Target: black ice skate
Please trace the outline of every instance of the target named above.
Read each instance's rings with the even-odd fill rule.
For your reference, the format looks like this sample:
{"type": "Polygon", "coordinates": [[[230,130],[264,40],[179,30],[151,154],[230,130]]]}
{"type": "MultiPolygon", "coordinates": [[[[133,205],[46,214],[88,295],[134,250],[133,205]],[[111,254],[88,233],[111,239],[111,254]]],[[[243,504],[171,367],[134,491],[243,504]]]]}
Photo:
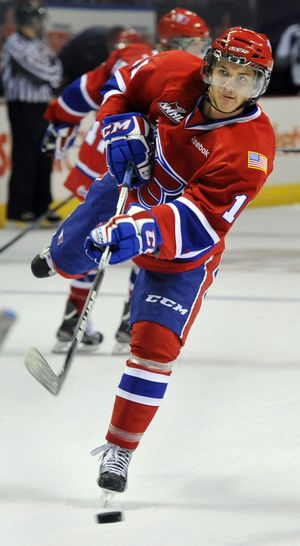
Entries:
{"type": "Polygon", "coordinates": [[[38,278],[45,278],[56,274],[52,261],[50,253],[50,248],[51,247],[47,246],[38,254],[34,258],[31,263],[31,270],[34,276],[38,278]]]}
{"type": "MultiPolygon", "coordinates": [[[[53,353],[66,353],[70,346],[75,328],[77,324],[79,317],[78,311],[76,306],[72,301],[67,301],[66,308],[62,323],[56,333],[57,340],[52,350],[53,353]]],[[[96,351],[103,340],[103,335],[99,332],[94,330],[92,326],[91,320],[88,319],[87,328],[79,348],[79,352],[89,352],[96,351]]]]}
{"type": "Polygon", "coordinates": [[[99,473],[97,481],[99,487],[112,494],[124,492],[127,487],[127,479],[128,467],[132,456],[133,450],[122,448],[112,443],[108,443],[92,451],[92,455],[96,455],[103,452],[99,473]]]}
{"type": "Polygon", "coordinates": [[[117,331],[115,335],[116,342],[114,347],[111,353],[117,355],[122,354],[128,354],[130,351],[129,342],[130,344],[130,325],[129,321],[130,315],[130,300],[125,302],[121,319],[121,322],[117,331]]]}

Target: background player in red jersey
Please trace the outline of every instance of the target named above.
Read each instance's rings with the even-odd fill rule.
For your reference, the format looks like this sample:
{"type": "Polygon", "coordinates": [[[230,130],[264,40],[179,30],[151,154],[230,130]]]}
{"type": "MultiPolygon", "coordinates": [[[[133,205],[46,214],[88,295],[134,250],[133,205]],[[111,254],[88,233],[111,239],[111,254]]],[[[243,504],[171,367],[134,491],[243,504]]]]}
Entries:
{"type": "Polygon", "coordinates": [[[115,264],[133,259],[140,269],[131,298],[131,353],[120,381],[106,438],[107,443],[93,452],[102,454],[98,484],[102,489],[121,493],[126,489],[128,466],[132,456],[162,401],[172,372],[172,366],[187,338],[190,329],[201,307],[204,296],[214,280],[220,264],[227,234],[236,219],[262,187],[273,168],[275,137],[270,121],[256,102],[266,90],[274,66],[268,37],[246,29],[234,26],[215,40],[202,61],[182,51],[167,52],[150,58],[131,68],[121,69],[118,78],[120,89],[116,94],[115,82],[111,82],[115,94],[110,94],[110,83],[106,85],[107,94],[98,115],[106,145],[109,174],[92,184],[86,200],[62,225],[53,238],[50,250],[55,267],[65,276],[83,275],[100,262],[103,251],[108,245],[111,249],[109,264],[115,264]],[[95,218],[104,218],[97,196],[106,185],[121,184],[128,161],[134,165],[133,184],[125,213],[95,227],[95,218]],[[153,148],[150,124],[156,125],[156,140],[153,148]]]}
{"type": "Polygon", "coordinates": [[[183,50],[202,58],[206,52],[211,43],[209,28],[204,20],[195,13],[184,8],[177,7],[169,11],[159,19],[157,30],[158,41],[157,48],[158,51],[178,50],[183,50]]]}
{"type": "MultiPolygon", "coordinates": [[[[117,37],[114,45],[115,49],[106,62],[94,70],[84,75],[67,87],[63,94],[49,106],[45,116],[51,123],[44,145],[47,150],[55,147],[56,157],[62,158],[76,135],[79,122],[91,110],[96,110],[100,107],[102,96],[99,91],[105,82],[122,67],[152,54],[153,50],[133,28],[121,32],[117,37]]],[[[175,8],[161,17],[158,24],[158,49],[164,50],[181,49],[202,57],[210,43],[209,32],[206,22],[195,13],[183,8],[175,8]]],[[[80,148],[78,158],[75,165],[71,170],[64,184],[78,199],[83,200],[91,184],[96,177],[104,175],[107,169],[104,144],[98,122],[91,125],[80,148]]],[[[63,320],[57,331],[57,340],[53,352],[66,352],[75,327],[94,277],[90,275],[85,278],[72,281],[63,320]]],[[[128,353],[130,336],[129,327],[129,298],[139,269],[135,265],[130,272],[129,295],[125,302],[121,320],[116,333],[116,343],[112,353],[128,353]]],[[[90,322],[81,347],[86,350],[96,350],[102,340],[102,335],[94,330],[90,322]]]]}

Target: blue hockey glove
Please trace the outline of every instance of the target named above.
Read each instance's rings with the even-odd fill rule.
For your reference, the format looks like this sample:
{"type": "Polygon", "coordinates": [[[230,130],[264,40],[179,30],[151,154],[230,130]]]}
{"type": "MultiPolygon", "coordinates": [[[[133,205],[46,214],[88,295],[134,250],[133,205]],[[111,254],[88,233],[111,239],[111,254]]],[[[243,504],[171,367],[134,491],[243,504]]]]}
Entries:
{"type": "Polygon", "coordinates": [[[100,225],[91,231],[84,244],[85,251],[88,257],[98,265],[106,246],[111,246],[111,254],[109,260],[109,264],[113,265],[127,261],[142,253],[149,254],[155,253],[162,241],[160,232],[156,222],[149,212],[143,211],[130,216],[129,214],[112,217],[107,223],[100,225]]]}
{"type": "Polygon", "coordinates": [[[151,175],[153,152],[153,144],[151,144],[152,132],[150,124],[141,114],[132,112],[130,113],[108,116],[103,121],[102,132],[106,148],[106,160],[110,173],[116,178],[118,185],[122,184],[126,167],[129,161],[133,164],[135,175],[132,182],[132,187],[138,187],[150,179],[151,175]]]}
{"type": "Polygon", "coordinates": [[[52,155],[56,159],[60,160],[65,158],[68,150],[73,144],[77,135],[78,131],[78,125],[72,126],[63,123],[59,124],[50,123],[41,144],[41,151],[48,154],[52,155]]]}

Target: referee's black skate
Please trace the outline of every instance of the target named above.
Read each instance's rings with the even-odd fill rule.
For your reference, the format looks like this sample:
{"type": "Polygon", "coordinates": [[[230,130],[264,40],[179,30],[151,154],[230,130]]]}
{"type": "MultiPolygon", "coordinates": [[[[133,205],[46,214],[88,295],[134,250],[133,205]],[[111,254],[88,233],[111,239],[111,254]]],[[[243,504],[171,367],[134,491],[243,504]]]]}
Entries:
{"type": "MultiPolygon", "coordinates": [[[[73,302],[68,300],[66,306],[65,313],[61,324],[57,331],[56,336],[57,340],[52,350],[52,352],[57,354],[66,353],[70,346],[77,323],[79,318],[79,314],[76,306],[73,302]]],[[[94,330],[90,318],[87,323],[87,327],[81,343],[79,347],[79,352],[92,352],[98,349],[103,340],[103,335],[99,332],[94,330]]]]}
{"type": "Polygon", "coordinates": [[[100,488],[113,493],[123,493],[127,487],[127,481],[128,467],[132,456],[133,450],[123,448],[111,443],[107,443],[92,451],[92,455],[102,454],[102,458],[97,482],[100,488]]]}

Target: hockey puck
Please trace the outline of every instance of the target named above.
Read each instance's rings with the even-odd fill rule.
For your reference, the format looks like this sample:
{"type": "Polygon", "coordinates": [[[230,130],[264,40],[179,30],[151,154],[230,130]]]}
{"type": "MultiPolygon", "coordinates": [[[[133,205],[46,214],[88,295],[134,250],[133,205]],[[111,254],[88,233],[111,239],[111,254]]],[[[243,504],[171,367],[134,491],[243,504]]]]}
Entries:
{"type": "Polygon", "coordinates": [[[123,515],[121,511],[113,511],[111,512],[105,512],[96,514],[96,522],[100,524],[105,523],[109,523],[118,522],[123,520],[123,515]]]}

